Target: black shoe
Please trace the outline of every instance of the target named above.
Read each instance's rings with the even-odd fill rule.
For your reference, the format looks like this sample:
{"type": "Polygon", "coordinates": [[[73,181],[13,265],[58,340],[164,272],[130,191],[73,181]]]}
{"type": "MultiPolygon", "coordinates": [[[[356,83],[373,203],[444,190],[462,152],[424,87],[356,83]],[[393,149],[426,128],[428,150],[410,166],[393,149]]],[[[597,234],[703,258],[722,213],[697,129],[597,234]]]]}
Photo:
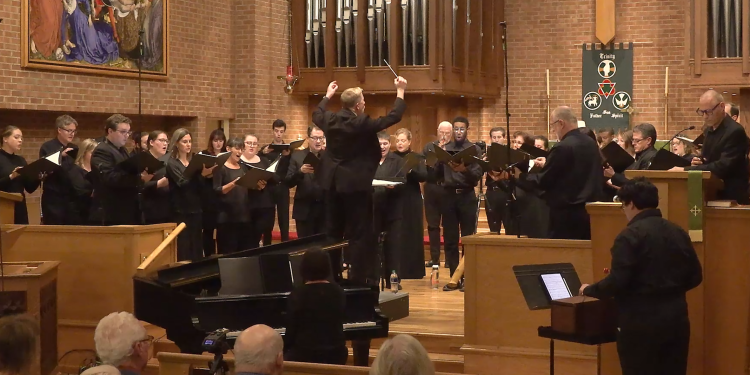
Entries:
{"type": "Polygon", "coordinates": [[[425,263],[425,268],[431,268],[437,263],[435,263],[431,260],[426,262],[425,263]]]}
{"type": "Polygon", "coordinates": [[[465,289],[463,283],[460,288],[460,292],[465,292],[465,289]]]}
{"type": "Polygon", "coordinates": [[[450,268],[447,262],[444,263],[444,268],[448,269],[449,268],[450,268]]]}
{"type": "Polygon", "coordinates": [[[457,285],[453,285],[449,283],[450,284],[446,284],[443,288],[443,291],[447,292],[459,290],[460,289],[460,285],[456,284],[457,285]]]}

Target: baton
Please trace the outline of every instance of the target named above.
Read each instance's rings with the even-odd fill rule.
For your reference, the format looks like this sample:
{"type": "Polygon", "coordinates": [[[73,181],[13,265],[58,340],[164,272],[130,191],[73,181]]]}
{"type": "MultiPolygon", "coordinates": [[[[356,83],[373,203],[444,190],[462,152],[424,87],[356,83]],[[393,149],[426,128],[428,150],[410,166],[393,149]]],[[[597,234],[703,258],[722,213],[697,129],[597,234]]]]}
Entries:
{"type": "Polygon", "coordinates": [[[384,61],[388,68],[389,68],[396,78],[398,78],[398,75],[396,73],[385,59],[382,61],[384,61]]]}

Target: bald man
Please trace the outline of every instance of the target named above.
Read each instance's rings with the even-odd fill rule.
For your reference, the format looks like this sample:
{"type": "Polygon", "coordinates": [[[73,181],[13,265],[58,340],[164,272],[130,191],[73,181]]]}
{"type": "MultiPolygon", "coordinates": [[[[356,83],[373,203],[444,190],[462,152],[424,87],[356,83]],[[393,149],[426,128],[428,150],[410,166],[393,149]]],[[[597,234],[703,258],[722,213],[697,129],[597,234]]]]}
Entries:
{"type": "Polygon", "coordinates": [[[280,335],[274,330],[268,326],[260,324],[252,326],[241,333],[236,340],[233,351],[235,358],[235,367],[234,371],[235,375],[280,375],[283,371],[283,341],[280,335]]]}
{"type": "Polygon", "coordinates": [[[578,122],[570,107],[558,107],[552,113],[550,127],[557,136],[559,142],[550,152],[547,158],[537,158],[534,164],[543,168],[539,173],[526,175],[527,182],[544,191],[544,197],[549,207],[549,239],[568,239],[591,240],[590,219],[585,207],[586,203],[599,200],[603,195],[604,178],[602,167],[602,158],[596,141],[578,130],[578,122]]]}
{"type": "Polygon", "coordinates": [[[724,181],[724,189],[718,192],[719,199],[734,200],[740,204],[750,204],[750,198],[748,194],[748,160],[747,156],[750,149],[750,143],[744,128],[732,119],[725,111],[726,105],[721,94],[713,90],[708,90],[700,98],[700,105],[696,112],[703,117],[705,138],[701,158],[696,157],[692,159],[691,166],[683,168],[679,167],[672,168],[671,171],[694,170],[709,171],[724,181]]]}
{"type": "MultiPolygon", "coordinates": [[[[439,264],[441,237],[440,228],[441,220],[440,205],[444,191],[436,184],[438,183],[435,168],[427,166],[428,176],[424,188],[424,198],[425,214],[428,227],[428,233],[430,245],[430,253],[431,259],[425,263],[425,267],[431,267],[439,264]]],[[[443,121],[438,126],[437,130],[438,140],[426,144],[423,150],[423,155],[427,157],[428,152],[433,152],[436,147],[444,148],[452,140],[453,128],[452,124],[447,121],[443,121]]]]}

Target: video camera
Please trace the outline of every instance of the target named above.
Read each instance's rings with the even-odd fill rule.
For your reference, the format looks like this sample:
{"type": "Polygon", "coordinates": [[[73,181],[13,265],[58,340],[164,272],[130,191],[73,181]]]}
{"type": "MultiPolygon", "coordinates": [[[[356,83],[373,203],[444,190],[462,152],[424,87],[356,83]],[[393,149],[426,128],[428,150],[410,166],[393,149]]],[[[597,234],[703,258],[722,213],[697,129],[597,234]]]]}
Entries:
{"type": "Polygon", "coordinates": [[[209,334],[203,341],[202,346],[205,351],[214,354],[214,361],[209,362],[210,374],[221,374],[219,375],[227,374],[229,370],[228,366],[223,359],[223,355],[227,353],[229,349],[229,345],[227,341],[227,337],[228,329],[220,329],[209,334]]]}

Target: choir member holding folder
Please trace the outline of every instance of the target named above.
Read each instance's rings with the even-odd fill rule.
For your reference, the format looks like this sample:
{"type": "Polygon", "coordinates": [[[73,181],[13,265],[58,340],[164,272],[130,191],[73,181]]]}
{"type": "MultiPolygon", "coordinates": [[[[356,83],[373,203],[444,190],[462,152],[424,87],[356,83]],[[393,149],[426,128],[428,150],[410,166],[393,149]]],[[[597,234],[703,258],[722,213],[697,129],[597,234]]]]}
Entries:
{"type": "MultiPolygon", "coordinates": [[[[250,217],[249,240],[250,248],[258,247],[262,237],[264,246],[271,245],[272,238],[263,235],[272,231],[274,223],[274,205],[270,190],[266,189],[270,179],[270,174],[268,179],[256,181],[257,186],[252,186],[248,198],[250,217]]],[[[265,158],[258,155],[259,146],[258,139],[255,135],[247,134],[244,139],[245,149],[241,158],[241,162],[248,166],[248,178],[251,173],[259,173],[251,170],[253,168],[265,171],[272,163],[265,158]]]]}
{"type": "Polygon", "coordinates": [[[69,222],[73,225],[88,225],[92,207],[93,186],[91,182],[91,162],[92,154],[98,143],[93,139],[85,139],[81,144],[75,160],[75,165],[69,172],[69,177],[73,187],[74,193],[74,199],[71,205],[72,209],[70,213],[69,222]]]}
{"type": "Polygon", "coordinates": [[[325,227],[325,211],[323,191],[315,180],[315,171],[318,165],[325,136],[321,129],[313,125],[308,130],[308,149],[296,152],[291,155],[290,163],[285,181],[290,188],[296,187],[292,216],[296,224],[298,238],[324,233],[325,227]]]}
{"type": "MultiPolygon", "coordinates": [[[[217,214],[218,198],[213,189],[213,174],[202,179],[202,194],[201,198],[203,215],[202,214],[203,226],[203,251],[206,256],[216,253],[216,249],[217,245],[214,239],[214,232],[217,228],[217,214]]],[[[210,134],[208,140],[208,147],[198,154],[204,155],[217,156],[227,151],[226,144],[227,139],[222,129],[214,129],[210,134]]],[[[218,164],[217,170],[221,169],[226,161],[222,162],[217,160],[216,164],[218,164]]]]}
{"type": "Polygon", "coordinates": [[[402,279],[420,279],[425,276],[424,257],[424,231],[423,210],[424,204],[419,183],[427,181],[427,171],[424,157],[420,154],[412,152],[410,147],[412,135],[408,129],[402,128],[396,131],[396,151],[393,153],[403,159],[403,168],[401,173],[406,175],[406,183],[402,192],[402,235],[398,244],[400,248],[397,252],[400,262],[400,271],[397,275],[402,279]]]}
{"type": "MultiPolygon", "coordinates": [[[[657,133],[655,127],[651,124],[645,122],[634,127],[632,131],[632,143],[635,153],[635,158],[625,170],[646,170],[650,168],[653,160],[657,153],[654,145],[657,138],[657,133]]],[[[610,179],[612,185],[619,187],[629,180],[624,176],[624,170],[620,171],[616,171],[612,164],[616,164],[615,161],[625,160],[630,161],[630,158],[625,156],[626,153],[621,148],[612,146],[603,148],[602,152],[610,163],[604,170],[604,176],[610,179]],[[609,153],[610,150],[618,151],[618,153],[609,153]]]]}
{"type": "MultiPolygon", "coordinates": [[[[24,167],[28,164],[24,158],[16,153],[20,151],[23,140],[23,136],[21,130],[14,126],[7,126],[2,134],[2,147],[0,150],[0,190],[9,193],[19,193],[23,196],[23,200],[15,203],[14,220],[14,224],[29,224],[25,195],[24,191],[32,194],[39,186],[40,182],[40,178],[25,178],[18,173],[19,169],[24,167]]],[[[4,224],[12,224],[10,223],[1,223],[4,224]]]]}
{"type": "Polygon", "coordinates": [[[177,241],[178,261],[187,260],[195,261],[203,257],[202,238],[202,214],[200,197],[201,189],[200,176],[210,176],[217,165],[209,167],[200,166],[201,172],[190,175],[186,174],[190,160],[193,156],[191,152],[192,148],[192,138],[190,133],[187,129],[181,128],[174,132],[170,149],[170,155],[166,169],[166,174],[169,181],[169,190],[171,213],[175,223],[185,222],[186,227],[179,235],[177,241]]]}
{"type": "Polygon", "coordinates": [[[141,183],[150,181],[156,169],[148,172],[149,165],[139,163],[139,157],[149,157],[158,163],[149,153],[141,153],[131,158],[124,147],[131,133],[131,120],[120,114],[116,114],[109,117],[105,123],[107,134],[104,141],[98,144],[92,155],[92,171],[94,175],[94,205],[100,205],[101,210],[92,212],[92,221],[106,225],[141,225],[141,217],[138,196],[141,183]]]}
{"type": "Polygon", "coordinates": [[[216,239],[217,243],[217,250],[219,254],[227,254],[246,249],[257,247],[257,242],[251,247],[250,238],[247,234],[247,230],[250,225],[250,207],[248,189],[237,185],[238,180],[245,175],[247,168],[239,162],[245,148],[243,138],[236,137],[227,141],[227,149],[230,155],[228,160],[214,171],[212,180],[214,191],[218,194],[216,239]]]}
{"type": "Polygon", "coordinates": [[[70,178],[70,171],[73,167],[78,150],[78,146],[72,143],[77,131],[77,121],[68,115],[61,115],[56,120],[56,138],[43,143],[39,151],[39,158],[45,158],[60,151],[59,165],[63,168],[59,171],[51,171],[43,183],[43,190],[41,199],[42,217],[42,223],[46,225],[66,225],[73,224],[69,219],[73,217],[72,212],[75,193],[70,178]]]}
{"type": "MultiPolygon", "coordinates": [[[[402,196],[404,183],[394,184],[373,187],[373,220],[375,235],[380,235],[382,231],[386,233],[382,247],[382,263],[381,276],[386,280],[386,288],[390,288],[390,277],[391,271],[395,270],[397,275],[401,276],[400,258],[398,252],[401,240],[403,211],[402,196]]],[[[390,152],[390,136],[387,132],[383,131],[378,133],[381,157],[375,176],[375,180],[387,181],[396,178],[403,178],[402,169],[404,162],[402,158],[390,152]]]]}
{"type": "MultiPolygon", "coordinates": [[[[169,222],[172,218],[170,212],[169,181],[166,176],[166,168],[161,168],[154,172],[154,177],[148,182],[144,183],[141,191],[143,207],[143,215],[145,224],[149,225],[169,222]]],[[[147,147],[145,152],[149,153],[155,158],[159,160],[164,160],[169,144],[168,136],[164,131],[157,130],[150,133],[147,140],[147,147]]]]}

